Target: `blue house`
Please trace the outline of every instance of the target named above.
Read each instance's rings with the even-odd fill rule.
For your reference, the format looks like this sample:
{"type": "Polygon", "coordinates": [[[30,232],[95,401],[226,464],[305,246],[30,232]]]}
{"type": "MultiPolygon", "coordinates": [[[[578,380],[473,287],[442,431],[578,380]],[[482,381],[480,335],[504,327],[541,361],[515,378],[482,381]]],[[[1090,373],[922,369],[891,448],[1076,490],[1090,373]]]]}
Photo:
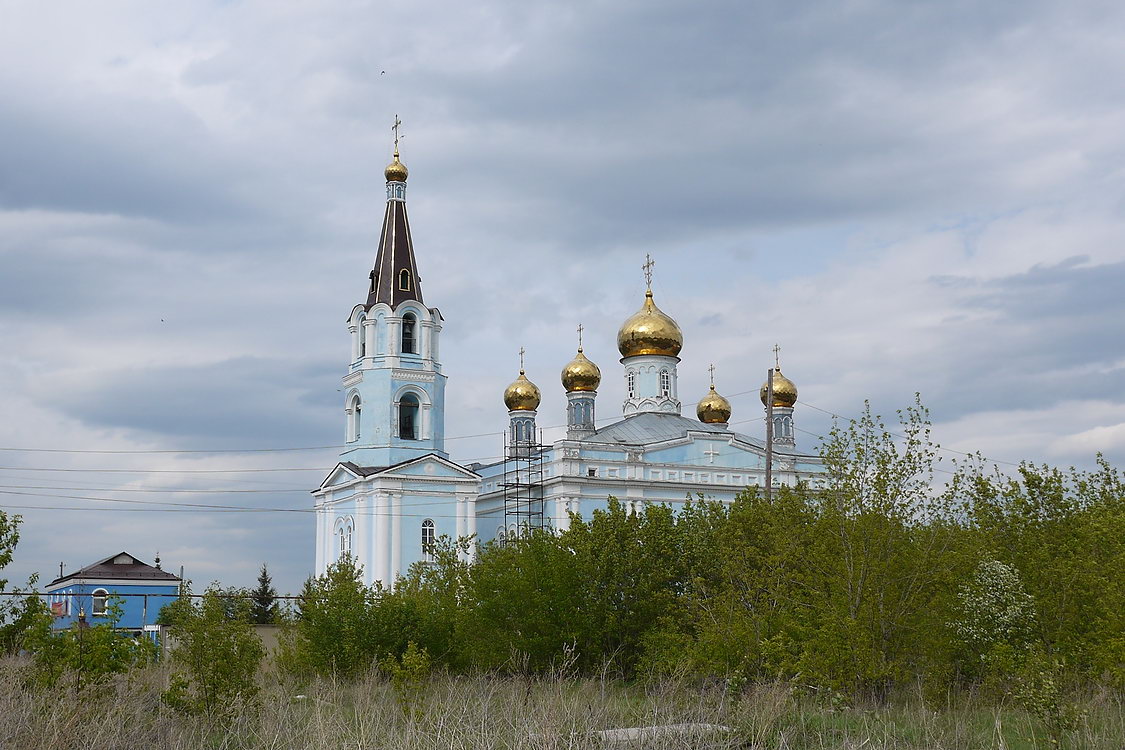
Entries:
{"type": "Polygon", "coordinates": [[[93,626],[107,621],[112,598],[121,607],[122,613],[117,625],[118,630],[136,635],[157,630],[155,622],[161,608],[178,598],[181,578],[160,569],[158,559],[156,566],[145,563],[126,552],[120,552],[53,581],[45,587],[48,605],[54,617],[53,628],[63,630],[81,622],[93,626]]]}

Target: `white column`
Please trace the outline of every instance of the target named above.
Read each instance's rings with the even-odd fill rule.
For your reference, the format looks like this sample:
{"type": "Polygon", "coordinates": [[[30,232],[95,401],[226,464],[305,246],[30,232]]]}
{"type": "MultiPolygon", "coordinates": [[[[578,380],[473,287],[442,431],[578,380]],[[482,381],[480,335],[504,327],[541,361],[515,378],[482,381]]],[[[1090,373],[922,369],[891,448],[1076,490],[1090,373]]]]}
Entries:
{"type": "Polygon", "coordinates": [[[376,347],[376,327],[377,319],[373,318],[368,318],[364,320],[363,330],[363,334],[365,338],[365,348],[367,357],[374,357],[378,353],[376,347]]]}
{"type": "Polygon", "coordinates": [[[387,321],[387,354],[391,356],[401,354],[401,337],[399,333],[401,324],[401,318],[393,318],[388,316],[387,321]]]}
{"type": "Polygon", "coordinates": [[[431,360],[438,361],[440,357],[439,348],[441,325],[435,320],[431,332],[431,343],[430,348],[431,360]]]}
{"type": "Polygon", "coordinates": [[[325,515],[323,507],[318,507],[315,512],[316,518],[315,570],[315,575],[318,576],[324,572],[324,527],[325,515]]]}
{"type": "Polygon", "coordinates": [[[367,510],[369,506],[369,497],[357,493],[355,515],[353,556],[357,564],[361,566],[363,570],[362,580],[366,581],[370,573],[369,566],[367,562],[369,541],[368,534],[369,527],[365,523],[367,510]]]}
{"type": "Polygon", "coordinates": [[[422,337],[420,351],[424,359],[433,359],[433,327],[432,323],[426,321],[420,323],[420,329],[422,337]]]}
{"type": "Polygon", "coordinates": [[[568,498],[560,497],[555,499],[555,527],[557,531],[561,532],[569,529],[570,521],[568,513],[569,503],[568,498]]]}
{"type": "Polygon", "coordinates": [[[358,359],[359,353],[359,339],[357,333],[358,329],[356,325],[349,325],[348,329],[351,336],[351,359],[353,362],[358,359]]]}
{"type": "Polygon", "coordinates": [[[392,496],[393,510],[393,522],[391,532],[392,536],[391,541],[391,582],[395,581],[400,574],[401,564],[401,541],[402,521],[401,512],[402,502],[401,493],[394,493],[392,496]]]}
{"type": "Polygon", "coordinates": [[[477,526],[476,505],[477,499],[475,495],[472,495],[467,498],[466,507],[467,522],[466,535],[473,538],[469,553],[469,560],[474,561],[476,550],[479,541],[475,536],[477,533],[477,526]]]}
{"type": "Polygon", "coordinates": [[[388,553],[387,532],[389,527],[388,510],[388,496],[384,493],[376,494],[375,507],[373,550],[374,562],[373,579],[382,582],[384,586],[389,586],[388,567],[389,557],[388,553]]]}
{"type": "Polygon", "coordinates": [[[455,541],[459,540],[466,535],[466,526],[467,520],[466,516],[467,498],[462,495],[457,495],[456,500],[456,522],[455,541]]]}

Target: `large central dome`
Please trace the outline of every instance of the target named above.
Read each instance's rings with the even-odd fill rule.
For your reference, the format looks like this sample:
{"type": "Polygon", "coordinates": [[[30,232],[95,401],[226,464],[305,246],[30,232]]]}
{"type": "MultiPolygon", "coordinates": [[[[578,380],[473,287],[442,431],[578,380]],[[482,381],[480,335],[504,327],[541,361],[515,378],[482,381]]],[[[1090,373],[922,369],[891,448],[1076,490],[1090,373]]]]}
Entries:
{"type": "Polygon", "coordinates": [[[651,289],[646,292],[646,297],[641,309],[625,321],[619,330],[617,339],[619,351],[624,358],[645,355],[677,356],[683,347],[683,334],[677,323],[656,306],[651,289]]]}

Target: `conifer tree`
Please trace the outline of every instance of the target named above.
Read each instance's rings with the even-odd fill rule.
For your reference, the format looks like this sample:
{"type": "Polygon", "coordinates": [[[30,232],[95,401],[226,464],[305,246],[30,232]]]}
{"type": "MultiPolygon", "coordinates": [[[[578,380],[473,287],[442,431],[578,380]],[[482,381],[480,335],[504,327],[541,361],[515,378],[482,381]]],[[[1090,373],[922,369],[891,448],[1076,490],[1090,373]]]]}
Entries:
{"type": "Polygon", "coordinates": [[[272,624],[276,622],[278,615],[277,593],[272,584],[272,580],[265,563],[263,564],[258,578],[258,586],[252,593],[251,621],[256,624],[272,624]]]}

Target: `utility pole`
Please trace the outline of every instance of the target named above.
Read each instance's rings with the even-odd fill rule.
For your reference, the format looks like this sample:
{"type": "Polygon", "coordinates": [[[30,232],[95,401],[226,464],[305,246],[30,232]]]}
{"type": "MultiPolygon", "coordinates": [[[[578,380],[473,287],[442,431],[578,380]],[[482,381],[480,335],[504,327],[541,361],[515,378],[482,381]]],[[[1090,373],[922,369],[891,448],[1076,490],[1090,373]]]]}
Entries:
{"type": "Polygon", "coordinates": [[[775,370],[771,368],[767,372],[766,403],[766,439],[765,496],[767,500],[772,499],[772,471],[774,434],[773,423],[774,383],[773,377],[775,370]]]}

